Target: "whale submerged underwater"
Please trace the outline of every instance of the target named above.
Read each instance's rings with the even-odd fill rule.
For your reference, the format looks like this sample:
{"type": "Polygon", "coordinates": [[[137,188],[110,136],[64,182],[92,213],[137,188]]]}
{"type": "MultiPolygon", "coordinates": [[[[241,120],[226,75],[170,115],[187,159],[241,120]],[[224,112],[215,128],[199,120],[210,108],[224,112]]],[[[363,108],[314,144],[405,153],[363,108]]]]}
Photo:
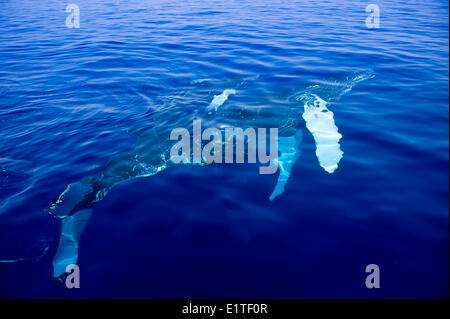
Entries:
{"type": "MultiPolygon", "coordinates": [[[[283,193],[293,167],[300,156],[299,147],[302,141],[304,126],[313,135],[316,146],[316,155],[320,165],[327,173],[334,173],[343,155],[339,142],[342,137],[334,120],[334,113],[327,108],[347,93],[358,83],[375,76],[373,70],[366,70],[344,75],[337,80],[317,81],[311,85],[286,97],[290,103],[286,103],[286,107],[274,109],[262,107],[256,110],[245,110],[229,104],[223,106],[229,98],[238,99],[240,90],[258,76],[251,76],[231,84],[220,94],[215,96],[206,107],[191,109],[196,117],[206,124],[220,123],[220,128],[229,127],[251,127],[278,128],[278,156],[275,160],[279,173],[276,185],[269,198],[271,201],[283,193]]],[[[171,131],[178,127],[191,127],[192,119],[188,116],[184,116],[189,108],[186,101],[192,101],[189,96],[205,98],[204,92],[210,92],[216,82],[208,79],[191,81],[192,91],[180,92],[177,99],[170,100],[157,111],[149,114],[149,126],[128,131],[136,137],[136,143],[132,149],[111,158],[99,173],[69,185],[47,208],[50,213],[61,220],[62,225],[58,248],[53,261],[53,277],[59,278],[67,274],[66,267],[77,262],[79,238],[83,232],[92,213],[93,205],[104,198],[110,189],[116,184],[133,178],[151,176],[174,165],[189,165],[187,164],[174,164],[170,159],[170,150],[174,143],[169,138],[171,131]]]]}

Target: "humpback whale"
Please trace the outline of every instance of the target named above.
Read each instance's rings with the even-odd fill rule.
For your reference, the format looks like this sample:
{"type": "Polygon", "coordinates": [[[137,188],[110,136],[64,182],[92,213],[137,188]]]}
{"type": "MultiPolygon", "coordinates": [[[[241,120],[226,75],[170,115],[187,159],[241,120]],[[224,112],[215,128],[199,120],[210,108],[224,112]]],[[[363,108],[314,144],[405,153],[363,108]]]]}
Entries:
{"type": "MultiPolygon", "coordinates": [[[[344,75],[340,80],[335,79],[314,81],[313,84],[287,97],[286,107],[275,110],[268,108],[261,108],[257,110],[244,110],[224,103],[230,98],[239,99],[241,90],[250,82],[259,76],[250,76],[234,83],[225,83],[222,87],[222,93],[215,95],[209,103],[205,99],[209,97],[194,91],[181,92],[178,99],[168,100],[159,111],[150,114],[150,119],[155,125],[130,131],[136,138],[136,143],[132,149],[112,157],[98,174],[87,177],[80,181],[69,184],[48,206],[48,212],[61,220],[61,229],[59,242],[56,254],[53,260],[53,276],[58,279],[66,274],[66,266],[77,263],[79,238],[83,232],[92,213],[93,206],[104,198],[114,185],[133,178],[151,176],[174,165],[188,165],[183,163],[175,164],[170,161],[170,150],[174,143],[169,138],[171,130],[177,127],[189,127],[192,119],[184,116],[187,106],[182,98],[191,95],[200,102],[191,110],[195,116],[207,123],[212,118],[223,127],[248,127],[250,119],[253,127],[278,128],[278,148],[279,154],[275,161],[279,169],[279,174],[274,190],[269,197],[270,202],[282,194],[291,175],[295,163],[300,157],[300,149],[304,128],[313,135],[316,146],[316,155],[321,167],[330,174],[336,170],[343,155],[339,142],[342,137],[334,120],[334,113],[329,110],[330,103],[335,103],[358,83],[375,76],[371,69],[344,75]]],[[[210,86],[219,83],[207,78],[191,82],[191,86],[205,88],[206,92],[210,86]]],[[[194,165],[207,165],[204,163],[197,163],[194,165]]]]}

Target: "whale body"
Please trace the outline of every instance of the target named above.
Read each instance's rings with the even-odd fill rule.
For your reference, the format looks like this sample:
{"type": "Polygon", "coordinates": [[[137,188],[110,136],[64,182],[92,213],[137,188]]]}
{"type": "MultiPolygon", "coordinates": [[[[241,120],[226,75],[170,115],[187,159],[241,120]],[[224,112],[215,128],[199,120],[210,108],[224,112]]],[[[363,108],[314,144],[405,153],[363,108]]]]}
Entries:
{"type": "Polygon", "coordinates": [[[202,108],[195,107],[195,116],[207,122],[213,116],[222,129],[226,127],[249,127],[249,122],[254,127],[278,128],[278,148],[279,154],[276,160],[279,170],[277,182],[269,200],[273,200],[282,194],[291,175],[296,162],[300,157],[300,149],[304,128],[313,135],[316,146],[316,155],[321,167],[330,174],[336,170],[343,155],[339,142],[342,137],[334,120],[334,113],[328,109],[330,103],[335,103],[358,83],[375,76],[372,69],[345,75],[339,80],[334,79],[319,81],[287,97],[286,107],[274,111],[266,108],[262,108],[254,111],[242,110],[226,103],[229,96],[234,93],[234,99],[239,99],[239,94],[245,86],[259,76],[250,76],[235,82],[230,89],[230,83],[212,98],[199,93],[204,88],[211,84],[209,78],[191,82],[192,91],[179,93],[180,99],[169,100],[160,111],[151,115],[151,120],[158,124],[130,131],[136,138],[136,143],[132,149],[112,157],[106,164],[101,172],[69,185],[48,206],[49,213],[61,220],[61,232],[57,251],[53,261],[53,276],[57,278],[66,275],[67,266],[77,263],[79,239],[89,220],[95,203],[102,200],[114,185],[133,178],[151,176],[175,165],[189,165],[170,162],[170,149],[174,143],[169,138],[171,131],[177,127],[190,127],[191,118],[182,116],[187,107],[183,102],[183,98],[190,95],[198,99],[198,103],[206,106],[202,108]]]}

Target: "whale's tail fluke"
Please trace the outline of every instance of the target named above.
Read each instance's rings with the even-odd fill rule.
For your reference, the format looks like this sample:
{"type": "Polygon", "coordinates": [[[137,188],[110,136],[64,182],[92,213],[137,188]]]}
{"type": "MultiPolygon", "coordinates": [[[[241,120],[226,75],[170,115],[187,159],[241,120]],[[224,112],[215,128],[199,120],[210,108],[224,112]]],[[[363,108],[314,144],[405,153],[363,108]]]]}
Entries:
{"type": "Polygon", "coordinates": [[[79,239],[91,215],[94,196],[92,185],[80,182],[76,182],[68,185],[64,191],[49,205],[48,210],[54,216],[61,219],[61,229],[59,242],[56,254],[53,261],[53,276],[56,278],[63,276],[66,272],[66,267],[71,264],[76,264],[78,257],[78,247],[79,239]]]}
{"type": "Polygon", "coordinates": [[[53,277],[56,278],[63,276],[67,270],[67,266],[77,263],[78,253],[79,239],[87,224],[92,214],[92,209],[82,209],[73,214],[62,219],[62,228],[59,243],[56,254],[53,260],[53,277]]]}
{"type": "Polygon", "coordinates": [[[64,191],[50,204],[48,208],[48,212],[58,218],[64,218],[73,214],[78,210],[92,205],[93,189],[91,184],[87,184],[82,182],[77,182],[68,185],[64,191]]]}

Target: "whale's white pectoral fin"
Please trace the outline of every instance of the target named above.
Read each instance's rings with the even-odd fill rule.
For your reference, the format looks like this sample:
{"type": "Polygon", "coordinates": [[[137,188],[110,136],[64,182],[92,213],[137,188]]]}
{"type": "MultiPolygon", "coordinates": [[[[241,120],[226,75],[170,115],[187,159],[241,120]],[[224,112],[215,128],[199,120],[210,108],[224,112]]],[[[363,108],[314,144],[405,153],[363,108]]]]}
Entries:
{"type": "Polygon", "coordinates": [[[327,102],[322,99],[318,96],[312,94],[312,95],[305,97],[305,100],[303,118],[306,122],[306,126],[313,136],[316,144],[316,155],[322,168],[326,170],[329,173],[333,173],[337,168],[339,162],[343,156],[343,153],[340,148],[339,141],[342,137],[342,136],[339,132],[334,120],[334,114],[326,107],[327,102]]]}
{"type": "Polygon", "coordinates": [[[236,94],[236,90],[232,89],[226,89],[219,95],[215,95],[212,101],[209,105],[207,109],[211,112],[210,113],[214,110],[215,111],[217,111],[220,106],[222,106],[231,94],[236,94]]]}
{"type": "Polygon", "coordinates": [[[301,152],[299,149],[302,139],[302,131],[298,130],[294,136],[286,137],[278,137],[278,149],[280,154],[276,160],[278,165],[280,172],[276,185],[272,193],[269,198],[271,201],[284,192],[285,186],[290,176],[293,166],[296,161],[300,156],[301,152]]]}
{"type": "Polygon", "coordinates": [[[85,228],[92,213],[92,209],[84,209],[79,211],[78,211],[73,215],[62,219],[62,228],[57,252],[53,260],[53,276],[56,278],[66,273],[66,267],[71,264],[76,264],[78,257],[78,251],[79,239],[85,228]]]}

